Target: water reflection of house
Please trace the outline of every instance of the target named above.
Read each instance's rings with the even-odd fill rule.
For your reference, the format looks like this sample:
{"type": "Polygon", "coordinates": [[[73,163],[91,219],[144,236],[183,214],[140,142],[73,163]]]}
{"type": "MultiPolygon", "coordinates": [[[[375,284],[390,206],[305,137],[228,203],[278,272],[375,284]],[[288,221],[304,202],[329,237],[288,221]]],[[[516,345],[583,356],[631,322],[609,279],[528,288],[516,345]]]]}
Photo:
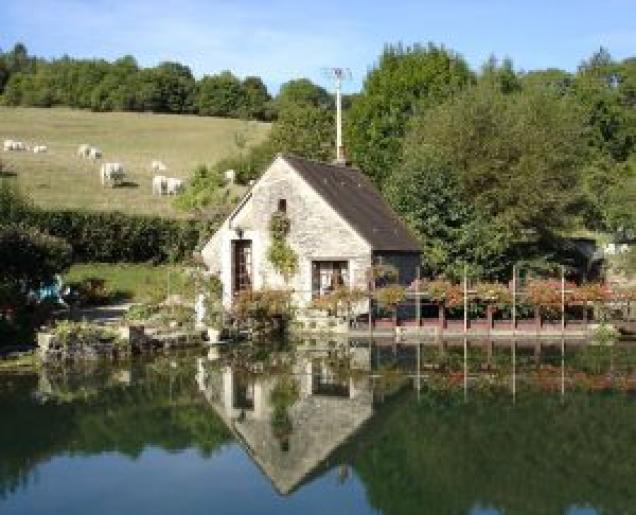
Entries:
{"type": "Polygon", "coordinates": [[[328,463],[329,457],[370,419],[373,413],[373,398],[367,375],[357,378],[350,373],[342,374],[325,353],[314,353],[298,360],[293,368],[291,376],[298,382],[298,398],[286,411],[292,427],[283,444],[274,427],[274,408],[271,402],[271,393],[281,376],[262,374],[247,374],[228,366],[209,372],[204,381],[200,380],[200,385],[208,401],[281,494],[289,494],[310,478],[315,470],[328,463]]]}

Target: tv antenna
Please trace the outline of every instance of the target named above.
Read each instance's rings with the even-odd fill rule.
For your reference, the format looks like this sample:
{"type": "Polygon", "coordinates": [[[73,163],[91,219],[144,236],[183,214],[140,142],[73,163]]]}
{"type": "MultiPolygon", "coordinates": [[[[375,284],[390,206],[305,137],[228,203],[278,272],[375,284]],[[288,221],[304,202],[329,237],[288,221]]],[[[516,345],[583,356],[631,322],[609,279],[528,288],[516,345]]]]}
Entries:
{"type": "Polygon", "coordinates": [[[341,98],[342,82],[346,80],[350,80],[352,76],[350,69],[338,67],[330,67],[324,69],[323,72],[327,77],[334,81],[335,87],[336,117],[336,163],[340,164],[344,164],[346,161],[342,139],[342,103],[341,98]]]}

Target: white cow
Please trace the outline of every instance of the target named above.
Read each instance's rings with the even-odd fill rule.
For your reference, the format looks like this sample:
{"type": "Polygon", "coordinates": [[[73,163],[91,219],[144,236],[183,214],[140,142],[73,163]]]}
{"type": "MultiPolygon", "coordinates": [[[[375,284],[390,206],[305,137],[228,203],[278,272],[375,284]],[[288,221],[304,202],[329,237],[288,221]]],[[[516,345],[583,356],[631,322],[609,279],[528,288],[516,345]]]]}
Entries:
{"type": "Polygon", "coordinates": [[[27,150],[27,146],[23,142],[12,140],[5,140],[3,146],[4,151],[23,151],[27,150]]]}
{"type": "Polygon", "coordinates": [[[89,151],[88,158],[94,160],[100,159],[102,156],[102,151],[99,149],[95,147],[91,147],[89,151]]]}
{"type": "Polygon", "coordinates": [[[167,178],[167,182],[166,191],[168,195],[175,195],[179,193],[183,190],[184,186],[184,181],[180,179],[174,178],[167,178]]]}
{"type": "Polygon", "coordinates": [[[168,178],[164,176],[154,176],[152,182],[152,194],[161,196],[167,194],[168,178]]]}
{"type": "Polygon", "coordinates": [[[78,146],[77,155],[78,157],[87,158],[89,155],[91,147],[89,144],[82,144],[78,146]]]}
{"type": "Polygon", "coordinates": [[[161,161],[157,160],[153,160],[151,163],[151,169],[153,173],[165,172],[167,169],[166,165],[161,161]]]}
{"type": "Polygon", "coordinates": [[[234,184],[236,177],[236,173],[233,169],[229,169],[224,172],[224,177],[226,182],[230,184],[234,184]]]}
{"type": "Polygon", "coordinates": [[[116,163],[105,163],[101,165],[100,172],[100,177],[102,186],[108,185],[112,187],[119,185],[122,183],[126,175],[123,165],[115,162],[116,163]]]}
{"type": "Polygon", "coordinates": [[[32,150],[34,154],[42,153],[46,153],[48,151],[48,147],[45,145],[35,145],[32,150]]]}

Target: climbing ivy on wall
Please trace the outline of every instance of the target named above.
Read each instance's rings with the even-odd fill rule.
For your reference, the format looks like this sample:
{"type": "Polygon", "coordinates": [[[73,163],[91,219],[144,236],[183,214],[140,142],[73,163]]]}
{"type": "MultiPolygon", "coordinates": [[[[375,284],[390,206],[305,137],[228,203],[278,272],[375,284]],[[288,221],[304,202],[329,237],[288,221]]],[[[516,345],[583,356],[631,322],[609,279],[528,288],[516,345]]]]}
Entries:
{"type": "Polygon", "coordinates": [[[270,220],[269,227],[271,238],[271,244],[268,250],[267,256],[269,261],[280,274],[287,280],[297,272],[298,266],[298,257],[287,241],[287,237],[290,229],[290,220],[284,212],[278,211],[273,213],[270,220]]]}

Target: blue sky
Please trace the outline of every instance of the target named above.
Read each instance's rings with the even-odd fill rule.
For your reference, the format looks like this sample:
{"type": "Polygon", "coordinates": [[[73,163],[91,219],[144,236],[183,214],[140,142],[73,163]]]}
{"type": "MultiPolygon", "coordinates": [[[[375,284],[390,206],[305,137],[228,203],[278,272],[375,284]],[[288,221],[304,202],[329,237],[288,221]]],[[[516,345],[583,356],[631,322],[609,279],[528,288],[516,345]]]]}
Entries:
{"type": "Polygon", "coordinates": [[[197,76],[229,69],[241,76],[260,75],[274,92],[281,83],[292,78],[306,76],[324,85],[328,84],[321,71],[325,66],[338,65],[352,69],[353,79],[347,86],[348,91],[358,90],[368,68],[374,63],[386,42],[433,42],[442,43],[463,55],[475,70],[491,54],[511,57],[517,68],[525,70],[546,67],[557,67],[574,70],[581,60],[603,45],[618,59],[636,54],[636,0],[470,0],[428,1],[386,0],[381,2],[320,0],[311,2],[294,0],[0,0],[0,49],[22,40],[33,54],[49,57],[61,56],[115,58],[125,54],[133,54],[142,65],[153,65],[163,60],[177,60],[190,66],[197,76]]]}

